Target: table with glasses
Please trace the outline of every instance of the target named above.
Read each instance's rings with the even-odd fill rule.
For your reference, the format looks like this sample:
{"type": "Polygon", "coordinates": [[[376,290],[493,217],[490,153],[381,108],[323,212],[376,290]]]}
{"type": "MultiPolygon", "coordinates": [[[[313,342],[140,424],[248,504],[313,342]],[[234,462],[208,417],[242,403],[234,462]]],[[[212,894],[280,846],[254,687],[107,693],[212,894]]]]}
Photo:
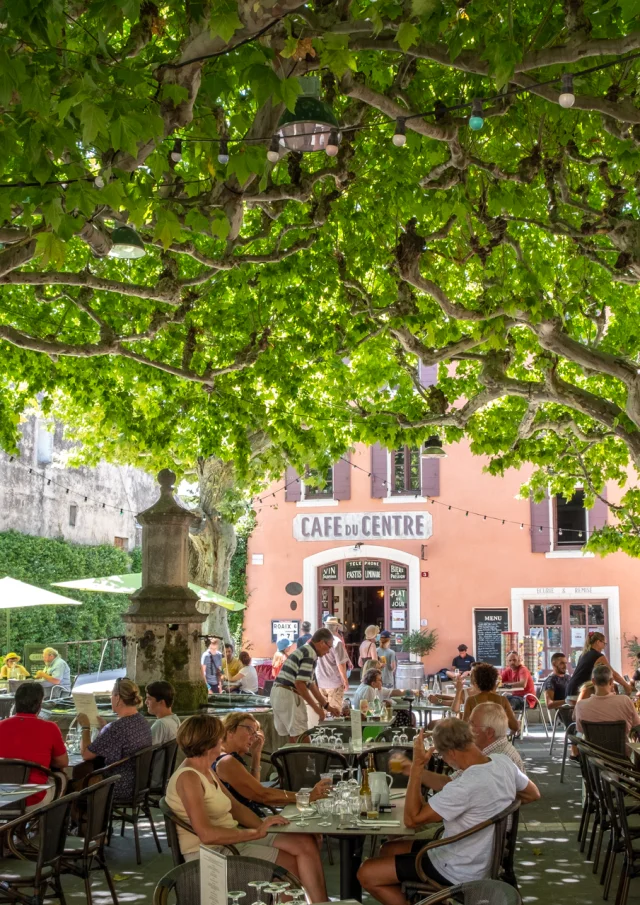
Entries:
{"type": "Polygon", "coordinates": [[[406,827],[404,821],[405,792],[391,794],[391,810],[382,813],[374,819],[360,818],[361,801],[359,794],[359,784],[354,779],[334,787],[332,796],[309,804],[309,794],[300,798],[302,790],[297,795],[297,805],[287,805],[280,814],[291,821],[287,826],[272,826],[269,831],[279,833],[319,833],[339,839],[340,859],[340,899],[361,901],[362,893],[355,866],[360,864],[364,842],[367,836],[400,837],[412,837],[416,835],[416,830],[406,827]]]}

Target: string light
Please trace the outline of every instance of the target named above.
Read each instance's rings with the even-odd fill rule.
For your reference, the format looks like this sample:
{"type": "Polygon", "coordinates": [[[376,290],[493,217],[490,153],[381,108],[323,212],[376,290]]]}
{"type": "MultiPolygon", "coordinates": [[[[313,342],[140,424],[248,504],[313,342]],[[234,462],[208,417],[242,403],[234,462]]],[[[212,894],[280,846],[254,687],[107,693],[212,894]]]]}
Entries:
{"type": "Polygon", "coordinates": [[[483,110],[483,103],[481,99],[475,98],[472,103],[470,116],[468,122],[469,128],[474,131],[478,131],[482,128],[484,123],[483,110]]]}
{"type": "Polygon", "coordinates": [[[105,182],[104,177],[100,174],[99,174],[95,176],[94,181],[94,186],[98,189],[103,189],[105,186],[105,182]]]}
{"type": "Polygon", "coordinates": [[[276,164],[279,160],[280,156],[280,146],[278,137],[275,134],[271,139],[267,155],[268,160],[272,163],[276,164]]]}
{"type": "Polygon", "coordinates": [[[392,139],[394,146],[399,147],[405,146],[406,142],[406,121],[404,117],[397,117],[395,132],[392,139]]]}
{"type": "Polygon", "coordinates": [[[336,128],[332,128],[329,134],[329,138],[325,150],[327,156],[334,157],[338,155],[340,140],[340,134],[336,128]]]}
{"type": "Polygon", "coordinates": [[[228,140],[224,138],[220,140],[218,156],[217,158],[219,163],[225,165],[229,163],[230,158],[228,146],[228,140]]]}
{"type": "Polygon", "coordinates": [[[558,102],[561,107],[568,109],[574,105],[575,101],[575,96],[573,90],[573,76],[569,72],[562,75],[561,87],[561,91],[558,98],[558,102]]]}
{"type": "Polygon", "coordinates": [[[170,153],[170,157],[173,162],[180,162],[182,159],[182,140],[178,137],[174,142],[173,147],[170,153]]]}

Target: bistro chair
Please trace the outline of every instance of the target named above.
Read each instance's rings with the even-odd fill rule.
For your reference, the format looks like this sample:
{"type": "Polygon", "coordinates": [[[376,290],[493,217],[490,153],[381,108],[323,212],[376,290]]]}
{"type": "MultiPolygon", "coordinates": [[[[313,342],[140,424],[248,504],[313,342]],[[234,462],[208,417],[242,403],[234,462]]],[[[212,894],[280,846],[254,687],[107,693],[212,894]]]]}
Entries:
{"type": "Polygon", "coordinates": [[[391,743],[393,736],[399,732],[403,732],[407,735],[409,742],[413,742],[420,729],[414,726],[404,726],[400,727],[396,726],[391,726],[384,729],[375,739],[376,742],[382,742],[391,743]]]}
{"type": "Polygon", "coordinates": [[[321,780],[320,774],[329,772],[333,769],[345,771],[349,768],[347,758],[339,752],[309,745],[298,745],[276,751],[271,756],[272,762],[278,773],[280,788],[295,792],[304,787],[312,787],[321,780]]]}
{"type": "Polygon", "coordinates": [[[152,785],[149,790],[148,800],[150,805],[157,808],[161,799],[165,794],[167,785],[170,777],[174,771],[177,757],[178,747],[176,739],[171,739],[159,745],[155,746],[154,745],[150,772],[151,782],[153,781],[155,773],[162,771],[161,785],[156,787],[152,785]]]}
{"type": "Polygon", "coordinates": [[[29,813],[0,827],[0,849],[7,848],[12,857],[0,859],[0,900],[27,903],[31,905],[44,905],[45,898],[52,897],[46,890],[51,889],[53,894],[64,905],[65,899],[60,880],[60,865],[66,841],[72,806],[81,793],[75,793],[60,798],[37,810],[38,819],[30,833],[30,845],[32,849],[28,856],[16,846],[15,839],[24,837],[27,823],[32,820],[33,814],[29,813]]]}
{"type": "Polygon", "coordinates": [[[626,905],[629,893],[630,881],[640,876],[640,847],[634,846],[634,842],[638,844],[639,834],[631,829],[628,821],[627,804],[629,799],[633,799],[640,806],[640,786],[629,786],[622,778],[604,772],[602,777],[611,790],[615,808],[619,834],[619,844],[624,856],[620,874],[618,888],[616,896],[616,905],[626,905]]]}
{"type": "Polygon", "coordinates": [[[515,884],[515,877],[513,865],[505,865],[505,858],[509,853],[509,849],[515,852],[515,836],[517,832],[517,821],[513,831],[514,839],[508,846],[508,827],[510,818],[514,818],[520,806],[520,802],[516,800],[510,805],[492,818],[486,820],[467,830],[449,837],[437,839],[429,842],[416,853],[416,871],[421,881],[413,881],[402,884],[402,889],[410,895],[414,892],[432,893],[445,889],[435,881],[428,877],[422,868],[422,857],[432,850],[472,836],[490,827],[494,827],[492,857],[489,871],[490,875],[488,879],[497,880],[503,872],[512,875],[508,878],[515,884]]]}
{"type": "MultiPolygon", "coordinates": [[[[23,784],[28,782],[32,770],[36,770],[45,775],[48,782],[53,784],[54,790],[54,801],[61,796],[63,789],[63,776],[59,772],[53,771],[37,763],[18,759],[0,758],[0,783],[23,784]]],[[[27,798],[0,808],[0,821],[9,821],[14,820],[24,815],[27,805],[27,798]]]]}
{"type": "Polygon", "coordinates": [[[594,722],[582,721],[582,727],[584,736],[587,741],[600,748],[626,758],[627,727],[624,720],[612,721],[594,722]]]}
{"type": "Polygon", "coordinates": [[[513,886],[498,880],[478,880],[443,889],[426,898],[420,900],[416,905],[435,905],[446,902],[451,899],[464,905],[521,905],[522,901],[520,894],[513,886]]]}
{"type": "MultiPolygon", "coordinates": [[[[343,743],[347,743],[350,741],[352,733],[350,724],[339,724],[335,726],[330,726],[326,727],[334,734],[335,733],[339,735],[343,743]]],[[[315,728],[306,730],[296,738],[296,744],[311,744],[311,738],[323,724],[319,724],[315,728]]]]}
{"type": "MultiPolygon", "coordinates": [[[[304,889],[298,879],[287,870],[269,861],[243,856],[231,856],[226,859],[227,875],[227,888],[236,891],[243,891],[255,898],[255,890],[247,884],[253,881],[287,881],[292,889],[304,889]]],[[[176,905],[200,905],[200,860],[192,860],[175,867],[160,880],[154,891],[153,905],[168,905],[170,894],[174,893],[176,905]]],[[[260,896],[267,905],[272,905],[272,896],[263,889],[260,896]]]]}
{"type": "Polygon", "coordinates": [[[549,751],[549,755],[552,756],[556,733],[560,725],[564,730],[566,735],[569,725],[573,722],[572,718],[574,709],[574,705],[570,704],[564,704],[553,712],[553,718],[551,722],[552,732],[549,751]]]}
{"type": "Polygon", "coordinates": [[[563,751],[560,776],[560,783],[564,783],[564,776],[569,746],[570,744],[575,745],[575,736],[573,735],[577,730],[576,721],[570,723],[565,732],[565,735],[563,747],[563,751]]]}
{"type": "Polygon", "coordinates": [[[60,863],[61,873],[72,873],[84,880],[87,905],[92,905],[91,878],[91,870],[101,869],[104,873],[114,905],[118,905],[117,895],[105,857],[104,850],[110,824],[115,785],[120,776],[116,775],[90,786],[79,793],[77,803],[81,806],[84,817],[82,836],[69,836],[66,840],[60,863]]]}
{"type": "Polygon", "coordinates": [[[373,758],[374,767],[376,772],[382,772],[393,776],[393,783],[392,788],[397,789],[406,789],[410,778],[403,773],[394,773],[389,767],[389,762],[391,755],[400,753],[412,761],[413,757],[413,747],[408,745],[394,745],[388,744],[383,747],[374,749],[370,752],[364,752],[358,756],[358,764],[360,769],[367,768],[369,760],[369,756],[373,758]]]}

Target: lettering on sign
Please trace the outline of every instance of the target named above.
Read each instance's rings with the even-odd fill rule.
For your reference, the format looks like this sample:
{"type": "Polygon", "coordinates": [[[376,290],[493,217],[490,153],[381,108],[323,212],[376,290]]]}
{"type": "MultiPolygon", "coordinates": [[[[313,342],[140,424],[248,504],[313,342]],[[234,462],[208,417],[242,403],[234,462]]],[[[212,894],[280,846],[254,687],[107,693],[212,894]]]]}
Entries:
{"type": "Polygon", "coordinates": [[[359,540],[374,538],[405,539],[419,539],[426,540],[432,536],[432,520],[431,513],[425,511],[408,513],[404,512],[320,514],[297,514],[293,520],[293,535],[296,540],[305,542],[341,539],[349,540],[355,538],[359,540]]]}
{"type": "Polygon", "coordinates": [[[381,561],[364,561],[364,576],[365,580],[381,580],[382,576],[381,561]]]}
{"type": "Polygon", "coordinates": [[[407,567],[402,565],[391,563],[390,566],[390,580],[398,580],[407,581],[407,567]]]}
{"type": "Polygon", "coordinates": [[[345,567],[345,580],[358,581],[363,580],[363,563],[360,561],[347,561],[345,567]]]}
{"type": "Polygon", "coordinates": [[[588,594],[593,593],[593,587],[577,587],[571,588],[561,587],[557,588],[553,587],[548,587],[546,588],[536,588],[536,592],[538,595],[571,596],[578,594],[588,594]]]}
{"type": "Polygon", "coordinates": [[[330,588],[321,588],[321,601],[322,604],[326,609],[329,605],[330,593],[330,588]]]}
{"type": "Polygon", "coordinates": [[[390,608],[395,609],[406,608],[407,602],[407,588],[394,588],[396,587],[390,589],[389,593],[390,597],[390,608]]]}
{"type": "Polygon", "coordinates": [[[331,564],[333,565],[326,566],[322,568],[322,581],[337,581],[338,577],[338,564],[331,564]]]}
{"type": "Polygon", "coordinates": [[[287,638],[293,642],[300,635],[300,624],[299,620],[271,620],[272,632],[272,642],[276,642],[282,638],[287,638]]]}
{"type": "Polygon", "coordinates": [[[501,664],[501,634],[509,628],[507,609],[475,609],[474,614],[475,640],[475,657],[478,662],[485,662],[496,666],[501,664]]]}

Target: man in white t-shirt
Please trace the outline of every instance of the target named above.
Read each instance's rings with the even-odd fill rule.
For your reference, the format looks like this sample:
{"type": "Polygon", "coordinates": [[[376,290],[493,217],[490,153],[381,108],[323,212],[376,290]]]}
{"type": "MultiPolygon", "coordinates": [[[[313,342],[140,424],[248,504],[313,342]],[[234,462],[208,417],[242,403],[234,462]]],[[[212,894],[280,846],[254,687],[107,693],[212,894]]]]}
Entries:
{"type": "MultiPolygon", "coordinates": [[[[148,712],[156,718],[151,728],[152,744],[156,746],[176,738],[177,732],[180,725],[180,719],[172,710],[175,694],[175,688],[167,681],[155,681],[146,686],[146,696],[145,703],[148,712]]],[[[155,760],[151,782],[151,788],[155,790],[162,787],[163,780],[164,762],[163,755],[158,755],[155,760]]]]}
{"type": "Polygon", "coordinates": [[[247,651],[241,651],[238,658],[241,664],[241,668],[230,681],[225,681],[225,689],[249,692],[256,694],[258,693],[258,675],[254,666],[253,668],[251,657],[247,651]]]}
{"type": "Polygon", "coordinates": [[[329,629],[333,636],[333,647],[326,655],[318,660],[316,666],[316,679],[319,690],[327,699],[330,705],[340,710],[343,702],[344,692],[349,690],[349,684],[347,674],[347,667],[348,657],[345,646],[338,633],[342,627],[338,619],[334,616],[329,616],[325,622],[325,627],[329,629]]]}
{"type": "MultiPolygon", "coordinates": [[[[497,815],[516,800],[526,804],[541,797],[538,788],[518,769],[513,761],[501,754],[486,756],[475,746],[469,724],[456,719],[445,719],[438,722],[434,731],[434,747],[425,752],[423,731],[416,736],[410,778],[405,801],[404,821],[407,827],[422,827],[427,824],[443,822],[444,826],[443,838],[455,835],[497,815]],[[446,763],[461,774],[425,802],[421,790],[423,770],[436,749],[446,763]]],[[[435,848],[422,858],[421,867],[425,874],[442,887],[487,878],[492,857],[494,829],[489,827],[460,841],[435,848]]],[[[401,883],[419,880],[414,863],[416,854],[425,844],[425,840],[388,843],[381,848],[379,857],[368,860],[359,868],[358,879],[370,895],[384,905],[400,905],[406,900],[401,890],[401,883]]]]}

